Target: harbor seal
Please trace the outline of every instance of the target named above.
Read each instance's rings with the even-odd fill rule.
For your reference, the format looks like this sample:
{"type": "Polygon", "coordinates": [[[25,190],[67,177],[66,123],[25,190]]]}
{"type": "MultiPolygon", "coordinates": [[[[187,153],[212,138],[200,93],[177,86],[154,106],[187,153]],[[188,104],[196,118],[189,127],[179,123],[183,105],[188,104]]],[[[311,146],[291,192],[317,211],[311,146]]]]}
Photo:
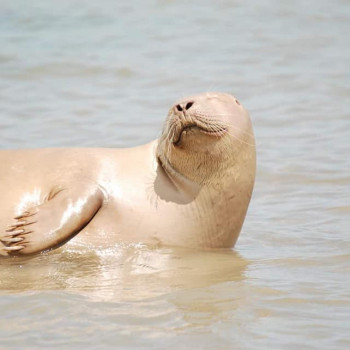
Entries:
{"type": "Polygon", "coordinates": [[[206,93],[183,99],[174,104],[169,112],[160,138],[142,146],[122,149],[54,149],[8,150],[0,151],[0,191],[2,195],[0,206],[0,256],[29,255],[57,248],[70,241],[94,247],[110,247],[122,242],[142,242],[146,244],[155,244],[204,248],[222,248],[233,247],[239,235],[251,197],[255,178],[255,144],[251,121],[248,113],[234,96],[223,93],[206,93]]]}

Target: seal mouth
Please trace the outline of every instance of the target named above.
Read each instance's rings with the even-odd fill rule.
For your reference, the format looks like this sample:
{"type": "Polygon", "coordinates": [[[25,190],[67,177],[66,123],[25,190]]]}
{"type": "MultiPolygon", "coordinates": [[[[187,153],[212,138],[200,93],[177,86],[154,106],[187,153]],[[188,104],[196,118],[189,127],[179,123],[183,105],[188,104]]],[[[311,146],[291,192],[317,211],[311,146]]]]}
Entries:
{"type": "Polygon", "coordinates": [[[209,125],[200,125],[193,123],[186,125],[182,127],[174,138],[173,144],[176,146],[177,145],[181,142],[181,140],[182,136],[185,131],[194,130],[198,130],[203,133],[210,136],[219,137],[221,136],[227,131],[225,127],[220,126],[219,128],[218,125],[215,129],[213,128],[209,125]]]}

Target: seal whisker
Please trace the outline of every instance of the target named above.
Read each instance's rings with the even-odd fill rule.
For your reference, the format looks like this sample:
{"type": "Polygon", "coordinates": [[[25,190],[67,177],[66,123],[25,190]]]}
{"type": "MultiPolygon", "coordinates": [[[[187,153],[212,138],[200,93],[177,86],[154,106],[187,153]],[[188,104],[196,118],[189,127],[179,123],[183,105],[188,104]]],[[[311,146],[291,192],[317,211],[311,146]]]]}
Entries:
{"type": "Polygon", "coordinates": [[[255,148],[255,144],[253,143],[248,142],[238,137],[232,133],[228,132],[229,135],[234,138],[238,141],[247,145],[255,148]]]}
{"type": "MultiPolygon", "coordinates": [[[[209,121],[213,123],[213,125],[217,125],[221,127],[228,128],[226,129],[232,128],[237,130],[242,134],[244,134],[252,138],[254,138],[254,136],[251,132],[243,130],[243,129],[234,125],[222,122],[223,121],[215,120],[214,120],[209,121]],[[215,124],[216,123],[218,124],[215,124]]],[[[206,122],[208,122],[204,119],[200,118],[201,121],[206,122]]],[[[212,124],[207,124],[210,125],[212,124]]]]}
{"type": "Polygon", "coordinates": [[[172,148],[175,132],[176,123],[174,122],[170,128],[169,129],[167,134],[167,138],[165,139],[169,140],[166,146],[166,153],[167,157],[169,157],[171,156],[172,148]]]}
{"type": "MultiPolygon", "coordinates": [[[[254,143],[250,143],[242,138],[239,138],[239,137],[228,130],[226,129],[223,133],[223,134],[227,134],[234,138],[240,142],[252,147],[255,147],[255,145],[254,143]]],[[[247,133],[246,134],[250,137],[252,137],[252,135],[247,133]]],[[[228,144],[228,140],[227,139],[223,140],[226,141],[228,144]]],[[[222,129],[218,129],[219,132],[222,129]]],[[[217,126],[213,126],[214,128],[217,126]]]]}

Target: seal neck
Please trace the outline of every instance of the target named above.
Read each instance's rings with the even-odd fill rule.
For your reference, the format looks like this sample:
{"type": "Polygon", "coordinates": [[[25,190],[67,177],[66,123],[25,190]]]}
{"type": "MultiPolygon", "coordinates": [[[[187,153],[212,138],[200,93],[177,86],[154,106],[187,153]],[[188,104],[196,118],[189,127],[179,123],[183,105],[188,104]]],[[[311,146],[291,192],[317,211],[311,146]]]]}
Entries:
{"type": "Polygon", "coordinates": [[[201,187],[200,185],[189,179],[182,174],[177,171],[171,164],[167,158],[157,155],[156,157],[158,164],[158,166],[161,170],[163,174],[167,179],[172,186],[175,191],[183,193],[184,195],[193,199],[197,196],[201,187]]]}

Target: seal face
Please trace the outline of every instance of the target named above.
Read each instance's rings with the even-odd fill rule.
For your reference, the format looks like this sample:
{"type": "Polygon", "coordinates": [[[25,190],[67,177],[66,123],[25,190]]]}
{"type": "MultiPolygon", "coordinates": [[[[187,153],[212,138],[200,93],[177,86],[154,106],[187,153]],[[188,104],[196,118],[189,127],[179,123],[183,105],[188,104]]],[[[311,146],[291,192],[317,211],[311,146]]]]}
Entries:
{"type": "Polygon", "coordinates": [[[170,109],[160,138],[146,145],[128,149],[47,149],[0,151],[1,176],[0,190],[4,198],[0,205],[0,255],[28,255],[60,247],[70,240],[76,243],[99,247],[108,247],[121,242],[142,242],[148,244],[157,244],[209,248],[232,247],[238,238],[248,207],[255,179],[255,146],[251,122],[247,112],[234,96],[223,93],[208,93],[190,97],[177,102],[170,109]]]}
{"type": "MultiPolygon", "coordinates": [[[[246,147],[252,155],[252,161],[255,165],[255,153],[254,138],[250,120],[248,114],[237,100],[232,95],[220,93],[209,93],[190,97],[177,103],[170,109],[159,144],[158,151],[159,158],[163,164],[171,165],[173,171],[175,170],[187,177],[202,184],[211,179],[215,182],[215,177],[227,167],[233,166],[241,149],[246,147]]],[[[254,171],[256,166],[252,164],[254,171]]]]}

